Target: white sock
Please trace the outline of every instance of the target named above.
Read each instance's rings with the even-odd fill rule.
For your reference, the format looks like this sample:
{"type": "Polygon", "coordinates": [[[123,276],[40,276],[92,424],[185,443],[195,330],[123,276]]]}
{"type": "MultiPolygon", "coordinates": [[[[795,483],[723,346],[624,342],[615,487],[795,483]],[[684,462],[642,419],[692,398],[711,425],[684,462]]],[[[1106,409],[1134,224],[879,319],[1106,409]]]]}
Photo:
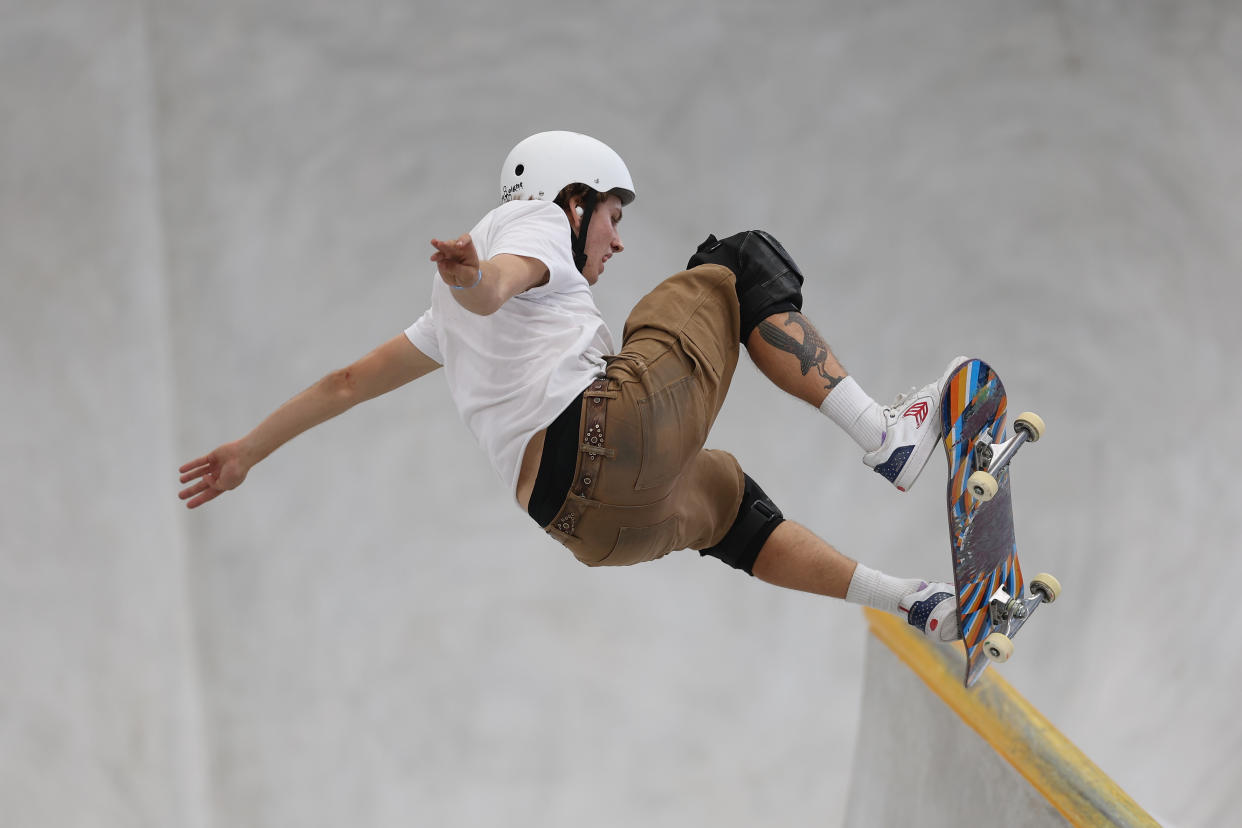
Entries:
{"type": "Polygon", "coordinates": [[[847,592],[845,600],[849,603],[858,604],[893,613],[899,612],[899,601],[910,594],[919,590],[925,582],[917,579],[899,579],[858,564],[847,592]]]}
{"type": "Polygon", "coordinates": [[[820,407],[821,412],[840,427],[867,453],[880,448],[884,433],[883,409],[859,386],[852,376],[848,376],[829,393],[820,407]]]}

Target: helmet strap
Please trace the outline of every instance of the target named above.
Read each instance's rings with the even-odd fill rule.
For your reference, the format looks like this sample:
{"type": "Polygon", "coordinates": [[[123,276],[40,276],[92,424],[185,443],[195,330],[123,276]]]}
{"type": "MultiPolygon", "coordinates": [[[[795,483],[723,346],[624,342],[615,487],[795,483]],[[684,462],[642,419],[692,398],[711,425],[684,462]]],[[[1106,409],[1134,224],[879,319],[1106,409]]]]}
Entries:
{"type": "Polygon", "coordinates": [[[575,265],[581,273],[587,261],[587,255],[585,251],[585,245],[589,223],[595,211],[598,199],[597,191],[591,189],[583,196],[581,206],[582,211],[578,231],[572,238],[572,249],[575,265]]]}

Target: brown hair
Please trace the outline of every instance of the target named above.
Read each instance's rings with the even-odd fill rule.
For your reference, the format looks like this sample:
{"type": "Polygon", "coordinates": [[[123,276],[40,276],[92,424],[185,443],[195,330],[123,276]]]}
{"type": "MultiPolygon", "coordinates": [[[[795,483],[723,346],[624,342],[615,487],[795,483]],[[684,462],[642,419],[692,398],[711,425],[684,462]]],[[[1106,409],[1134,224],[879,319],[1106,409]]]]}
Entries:
{"type": "MultiPolygon", "coordinates": [[[[569,204],[571,199],[576,198],[580,199],[584,197],[594,189],[588,185],[581,183],[574,183],[567,186],[560,191],[553,202],[565,210],[569,210],[569,204]]],[[[606,194],[595,191],[598,199],[601,201],[606,198],[606,194]]]]}

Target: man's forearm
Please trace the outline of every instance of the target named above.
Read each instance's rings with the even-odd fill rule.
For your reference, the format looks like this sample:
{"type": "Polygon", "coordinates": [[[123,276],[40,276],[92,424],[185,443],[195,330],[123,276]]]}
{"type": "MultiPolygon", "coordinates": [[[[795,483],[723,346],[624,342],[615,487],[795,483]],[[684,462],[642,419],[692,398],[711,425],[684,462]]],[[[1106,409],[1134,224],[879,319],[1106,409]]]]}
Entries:
{"type": "Polygon", "coordinates": [[[475,284],[466,285],[460,289],[452,289],[453,298],[465,309],[479,315],[490,315],[500,308],[509,297],[504,290],[503,280],[498,268],[490,262],[482,262],[478,270],[479,275],[475,284]]]}
{"type": "Polygon", "coordinates": [[[294,437],[342,413],[355,405],[360,399],[349,368],[329,374],[279,407],[241,440],[250,467],[258,463],[294,437]]]}

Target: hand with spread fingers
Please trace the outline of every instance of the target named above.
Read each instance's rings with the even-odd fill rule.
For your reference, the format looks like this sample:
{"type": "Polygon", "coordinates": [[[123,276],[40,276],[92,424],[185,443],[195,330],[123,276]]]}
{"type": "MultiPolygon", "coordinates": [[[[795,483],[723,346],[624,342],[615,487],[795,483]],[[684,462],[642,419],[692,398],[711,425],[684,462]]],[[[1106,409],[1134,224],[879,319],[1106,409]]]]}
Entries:
{"type": "Polygon", "coordinates": [[[187,501],[186,506],[192,509],[209,502],[224,492],[237,488],[245,479],[252,464],[246,461],[240,440],[221,446],[207,455],[188,462],[179,469],[181,474],[180,483],[187,484],[180,494],[180,500],[187,501]]]}
{"type": "Polygon", "coordinates": [[[476,284],[480,271],[480,260],[474,244],[468,233],[450,241],[432,239],[430,244],[437,249],[430,259],[436,263],[441,277],[448,286],[459,288],[468,288],[476,284]]]}

